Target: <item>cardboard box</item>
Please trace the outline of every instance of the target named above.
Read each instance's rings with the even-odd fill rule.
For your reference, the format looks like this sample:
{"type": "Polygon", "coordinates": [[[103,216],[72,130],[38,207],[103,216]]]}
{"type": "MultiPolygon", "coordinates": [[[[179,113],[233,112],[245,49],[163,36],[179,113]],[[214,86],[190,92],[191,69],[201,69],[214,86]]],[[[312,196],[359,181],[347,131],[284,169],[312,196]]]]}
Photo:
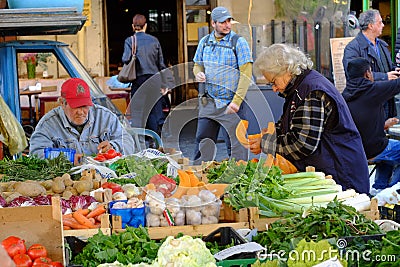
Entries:
{"type": "Polygon", "coordinates": [[[190,41],[198,41],[198,28],[206,26],[208,27],[209,26],[207,22],[203,22],[199,23],[187,23],[187,36],[188,36],[187,40],[190,41]]]}
{"type": "Polygon", "coordinates": [[[48,252],[48,256],[54,261],[59,261],[65,264],[64,241],[62,231],[61,214],[59,198],[53,198],[53,206],[34,206],[10,208],[0,208],[0,239],[3,240],[9,236],[13,235],[25,240],[26,248],[36,243],[44,245],[48,252]]]}

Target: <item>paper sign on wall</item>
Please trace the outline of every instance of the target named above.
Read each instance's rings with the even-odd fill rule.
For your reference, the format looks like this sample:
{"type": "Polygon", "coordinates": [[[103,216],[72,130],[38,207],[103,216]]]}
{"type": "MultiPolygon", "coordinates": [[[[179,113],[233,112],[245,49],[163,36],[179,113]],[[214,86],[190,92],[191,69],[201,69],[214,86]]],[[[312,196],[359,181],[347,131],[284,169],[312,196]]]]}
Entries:
{"type": "Polygon", "coordinates": [[[344,54],[344,50],[346,46],[354,37],[345,37],[343,38],[331,38],[330,40],[330,44],[332,60],[333,75],[335,87],[339,90],[340,94],[343,91],[346,85],[346,81],[344,69],[342,62],[342,59],[344,54]]]}

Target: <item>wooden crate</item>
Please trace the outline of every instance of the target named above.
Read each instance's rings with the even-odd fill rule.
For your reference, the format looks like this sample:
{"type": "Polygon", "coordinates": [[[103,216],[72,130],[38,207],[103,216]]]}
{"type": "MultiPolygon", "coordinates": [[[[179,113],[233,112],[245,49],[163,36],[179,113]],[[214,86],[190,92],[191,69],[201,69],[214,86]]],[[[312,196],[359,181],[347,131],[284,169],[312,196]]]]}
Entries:
{"type": "Polygon", "coordinates": [[[13,235],[18,237],[24,239],[27,247],[37,243],[44,245],[48,252],[49,257],[54,261],[59,261],[65,264],[64,240],[62,234],[61,211],[59,198],[53,197],[51,206],[30,206],[26,207],[4,208],[0,208],[0,239],[2,240],[9,236],[13,235]]]}
{"type": "Polygon", "coordinates": [[[359,212],[364,215],[367,218],[373,220],[379,220],[380,218],[380,213],[378,207],[377,199],[375,198],[373,198],[371,199],[370,210],[364,211],[359,212]]]}
{"type": "Polygon", "coordinates": [[[261,219],[259,215],[259,211],[258,207],[250,207],[249,209],[248,207],[249,213],[249,221],[250,229],[255,229],[256,227],[258,231],[266,231],[269,227],[270,224],[280,219],[283,219],[280,217],[262,218],[261,219]]]}
{"type": "MultiPolygon", "coordinates": [[[[148,227],[148,231],[151,239],[162,239],[168,236],[175,236],[180,233],[187,235],[194,236],[202,235],[203,236],[209,235],[212,232],[221,227],[231,227],[235,229],[249,228],[249,222],[238,222],[236,223],[220,223],[216,224],[194,225],[175,226],[163,227],[148,227]]],[[[126,230],[122,229],[113,228],[112,231],[114,233],[118,233],[126,230]]]]}
{"type": "Polygon", "coordinates": [[[229,205],[224,202],[223,202],[221,206],[219,220],[221,222],[249,222],[249,213],[247,208],[243,208],[238,211],[233,210],[233,208],[229,205]]]}
{"type": "Polygon", "coordinates": [[[97,229],[85,229],[67,230],[63,230],[63,236],[74,236],[82,240],[86,240],[96,234],[100,231],[104,234],[107,235],[111,235],[111,231],[110,218],[109,214],[104,214],[101,218],[101,227],[97,229]]]}

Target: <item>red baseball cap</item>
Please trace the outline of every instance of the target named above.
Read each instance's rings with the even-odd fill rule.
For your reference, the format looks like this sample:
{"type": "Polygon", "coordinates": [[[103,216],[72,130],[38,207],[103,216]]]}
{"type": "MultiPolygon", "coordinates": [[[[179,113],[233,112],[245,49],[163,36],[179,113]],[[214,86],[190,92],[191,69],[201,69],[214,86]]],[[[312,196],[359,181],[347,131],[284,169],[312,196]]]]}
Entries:
{"type": "Polygon", "coordinates": [[[67,102],[72,108],[76,108],[84,106],[92,106],[93,104],[92,99],[91,101],[90,91],[89,87],[85,81],[79,78],[70,78],[63,83],[61,87],[61,97],[65,98],[67,102]]]}

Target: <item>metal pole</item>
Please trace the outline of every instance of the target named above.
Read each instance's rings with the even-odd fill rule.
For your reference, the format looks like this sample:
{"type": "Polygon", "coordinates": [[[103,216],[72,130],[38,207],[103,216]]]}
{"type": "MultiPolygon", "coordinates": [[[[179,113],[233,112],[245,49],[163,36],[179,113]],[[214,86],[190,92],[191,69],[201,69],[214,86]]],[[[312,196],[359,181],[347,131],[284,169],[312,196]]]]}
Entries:
{"type": "Polygon", "coordinates": [[[274,44],[275,44],[275,20],[271,20],[271,43],[274,44]]]}
{"type": "Polygon", "coordinates": [[[292,22],[292,27],[293,34],[292,36],[294,45],[295,44],[297,44],[297,22],[298,21],[294,20],[292,22]]]}

